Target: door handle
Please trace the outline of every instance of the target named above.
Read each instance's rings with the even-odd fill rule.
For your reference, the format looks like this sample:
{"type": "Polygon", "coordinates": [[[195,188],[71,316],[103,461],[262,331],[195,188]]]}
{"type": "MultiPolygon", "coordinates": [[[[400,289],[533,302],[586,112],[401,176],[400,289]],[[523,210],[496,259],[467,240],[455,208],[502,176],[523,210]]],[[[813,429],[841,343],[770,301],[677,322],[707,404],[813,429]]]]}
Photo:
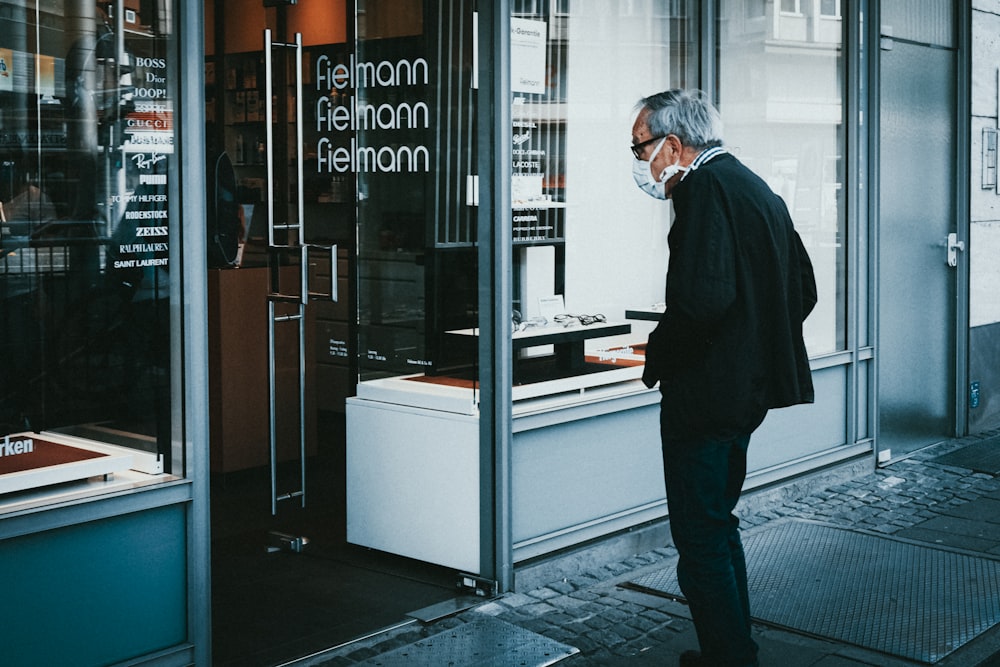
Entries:
{"type": "Polygon", "coordinates": [[[946,242],[947,255],[946,260],[948,266],[953,267],[957,267],[958,263],[958,251],[965,251],[965,245],[963,241],[959,241],[956,233],[949,233],[946,242]]]}

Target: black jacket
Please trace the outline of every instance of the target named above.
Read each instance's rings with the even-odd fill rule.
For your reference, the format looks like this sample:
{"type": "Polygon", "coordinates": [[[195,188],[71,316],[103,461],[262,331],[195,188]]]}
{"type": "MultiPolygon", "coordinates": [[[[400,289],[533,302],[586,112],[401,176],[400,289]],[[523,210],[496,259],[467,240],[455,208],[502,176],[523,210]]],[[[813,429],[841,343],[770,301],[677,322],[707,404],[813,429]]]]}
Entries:
{"type": "Polygon", "coordinates": [[[643,380],[649,387],[661,382],[664,437],[729,437],[754,431],[769,409],[814,401],[814,393],[801,324],[816,304],[817,294],[812,266],[782,199],[731,154],[721,154],[690,173],[671,191],[676,216],[668,240],[670,252],[666,291],[666,310],[648,342],[643,380]]]}

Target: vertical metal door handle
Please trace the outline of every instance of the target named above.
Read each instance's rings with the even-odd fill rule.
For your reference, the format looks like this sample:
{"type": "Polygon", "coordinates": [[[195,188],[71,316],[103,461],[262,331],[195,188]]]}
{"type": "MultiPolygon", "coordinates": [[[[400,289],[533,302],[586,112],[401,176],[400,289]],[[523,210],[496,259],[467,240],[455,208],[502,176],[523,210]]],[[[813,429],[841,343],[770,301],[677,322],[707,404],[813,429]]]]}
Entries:
{"type": "Polygon", "coordinates": [[[946,241],[947,255],[946,261],[949,267],[957,267],[958,263],[958,251],[965,251],[965,245],[963,241],[959,241],[956,233],[949,233],[946,241]]]}
{"type": "Polygon", "coordinates": [[[330,249],[331,251],[330,257],[331,267],[331,284],[330,297],[332,302],[339,302],[338,285],[339,274],[338,263],[338,244],[333,244],[330,249]]]}

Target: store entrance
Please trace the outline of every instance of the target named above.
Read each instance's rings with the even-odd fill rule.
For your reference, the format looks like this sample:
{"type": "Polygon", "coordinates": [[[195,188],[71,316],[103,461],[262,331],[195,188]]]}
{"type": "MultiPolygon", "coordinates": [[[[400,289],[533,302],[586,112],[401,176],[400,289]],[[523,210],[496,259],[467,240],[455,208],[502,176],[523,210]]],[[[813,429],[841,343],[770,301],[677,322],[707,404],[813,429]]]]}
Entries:
{"type": "Polygon", "coordinates": [[[893,1],[882,6],[879,91],[879,224],[878,447],[883,458],[897,458],[955,435],[957,346],[956,319],[958,264],[965,261],[958,247],[956,152],[959,137],[956,115],[958,53],[953,20],[940,21],[941,10],[893,1]]]}
{"type": "Polygon", "coordinates": [[[213,664],[224,666],[278,665],[412,619],[407,615],[456,597],[456,571],[347,543],[346,403],[358,379],[357,338],[358,318],[355,180],[351,173],[324,173],[319,166],[316,145],[350,139],[350,132],[316,135],[315,108],[334,93],[316,86],[317,64],[347,57],[350,3],[304,3],[300,6],[220,0],[206,4],[206,100],[208,172],[209,318],[211,429],[212,614],[213,664]]]}

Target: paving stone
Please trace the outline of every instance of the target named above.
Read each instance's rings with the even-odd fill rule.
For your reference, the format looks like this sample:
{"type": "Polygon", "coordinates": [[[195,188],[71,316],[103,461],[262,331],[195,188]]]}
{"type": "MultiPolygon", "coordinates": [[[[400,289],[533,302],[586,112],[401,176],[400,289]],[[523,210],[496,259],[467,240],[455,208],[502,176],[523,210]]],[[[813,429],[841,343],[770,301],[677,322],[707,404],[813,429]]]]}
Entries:
{"type": "Polygon", "coordinates": [[[503,596],[502,603],[507,606],[513,608],[517,608],[525,605],[537,603],[537,599],[526,594],[514,592],[516,593],[509,593],[503,596]]]}
{"type": "Polygon", "coordinates": [[[644,633],[646,633],[662,625],[662,621],[658,621],[641,615],[637,615],[626,621],[626,624],[644,633]]]}
{"type": "Polygon", "coordinates": [[[615,576],[628,572],[632,569],[629,566],[622,562],[616,562],[605,565],[605,569],[615,576]]]}
{"type": "Polygon", "coordinates": [[[632,626],[625,624],[620,624],[615,626],[614,627],[614,632],[628,641],[631,641],[637,639],[645,633],[632,626]]]}
{"type": "Polygon", "coordinates": [[[569,594],[570,598],[571,597],[582,600],[589,601],[600,599],[601,596],[597,594],[592,591],[586,590],[579,590],[569,594]]]}
{"type": "Polygon", "coordinates": [[[539,600],[545,600],[556,597],[562,594],[547,586],[527,592],[528,595],[539,600]]]}
{"type": "Polygon", "coordinates": [[[538,603],[526,605],[518,608],[519,612],[529,617],[537,617],[554,612],[556,611],[556,607],[546,602],[538,602],[538,603]]]}
{"type": "Polygon", "coordinates": [[[474,607],[473,612],[490,616],[497,616],[508,611],[506,607],[498,602],[493,601],[474,607]]]}
{"type": "Polygon", "coordinates": [[[661,643],[666,643],[673,640],[686,629],[684,625],[680,623],[665,623],[649,632],[647,636],[661,643]]]}
{"type": "Polygon", "coordinates": [[[650,609],[641,613],[641,617],[645,618],[658,623],[665,623],[671,620],[674,617],[657,610],[650,609]]]}
{"type": "Polygon", "coordinates": [[[576,634],[561,627],[553,626],[540,633],[553,640],[572,646],[576,638],[576,634]]]}
{"type": "Polygon", "coordinates": [[[626,642],[625,638],[620,635],[612,629],[600,629],[588,633],[588,636],[601,646],[608,647],[618,646],[626,642]]]}
{"type": "Polygon", "coordinates": [[[617,607],[622,605],[623,601],[611,595],[603,595],[597,602],[600,604],[610,607],[617,607]]]}
{"type": "Polygon", "coordinates": [[[613,622],[598,613],[588,618],[582,620],[582,623],[590,628],[597,630],[600,630],[608,628],[612,626],[613,622]]]}
{"type": "Polygon", "coordinates": [[[876,526],[873,526],[873,530],[886,534],[892,535],[899,531],[901,527],[890,524],[881,524],[876,526]]]}
{"type": "Polygon", "coordinates": [[[548,603],[568,613],[576,613],[581,610],[581,606],[588,604],[588,602],[572,596],[570,595],[566,595],[548,600],[548,603]]]}
{"type": "Polygon", "coordinates": [[[589,636],[584,634],[580,634],[576,638],[573,645],[585,654],[589,654],[595,651],[600,646],[599,643],[589,636]]]}
{"type": "Polygon", "coordinates": [[[629,602],[624,602],[617,610],[625,613],[630,616],[634,616],[641,613],[646,610],[646,607],[636,604],[629,602]]]}
{"type": "Polygon", "coordinates": [[[541,617],[544,621],[552,625],[559,626],[564,626],[577,620],[578,616],[565,613],[566,612],[557,611],[541,617]]]}
{"type": "Polygon", "coordinates": [[[636,560],[635,555],[629,558],[624,560],[619,563],[622,567],[628,568],[630,570],[634,570],[640,567],[642,567],[647,564],[636,560]]]}
{"type": "Polygon", "coordinates": [[[596,615],[603,612],[608,608],[603,605],[597,602],[589,602],[579,608],[589,614],[596,615]]]}
{"type": "Polygon", "coordinates": [[[560,594],[565,595],[577,590],[578,587],[569,581],[565,579],[561,581],[548,584],[546,588],[553,590],[560,594]]]}
{"type": "Polygon", "coordinates": [[[540,618],[536,618],[534,619],[528,619],[517,624],[521,628],[537,634],[544,634],[548,630],[558,627],[558,626],[553,625],[540,618]]]}
{"type": "Polygon", "coordinates": [[[612,608],[601,613],[601,616],[615,624],[623,623],[633,616],[631,614],[616,608],[612,608]]]}

